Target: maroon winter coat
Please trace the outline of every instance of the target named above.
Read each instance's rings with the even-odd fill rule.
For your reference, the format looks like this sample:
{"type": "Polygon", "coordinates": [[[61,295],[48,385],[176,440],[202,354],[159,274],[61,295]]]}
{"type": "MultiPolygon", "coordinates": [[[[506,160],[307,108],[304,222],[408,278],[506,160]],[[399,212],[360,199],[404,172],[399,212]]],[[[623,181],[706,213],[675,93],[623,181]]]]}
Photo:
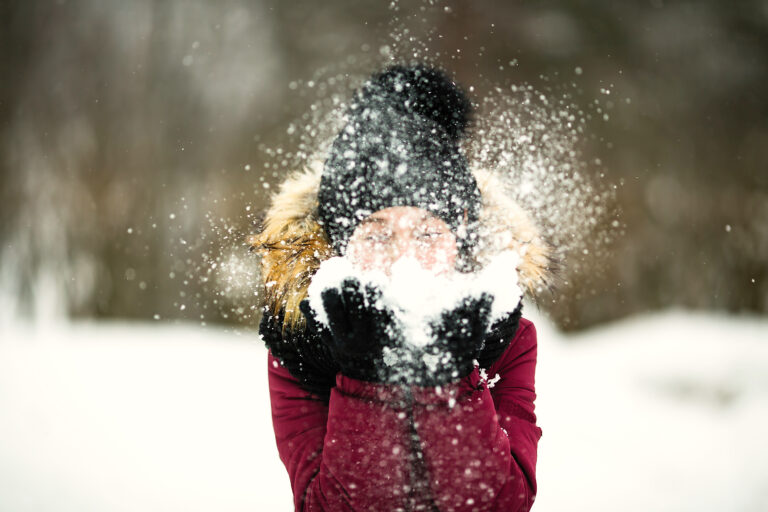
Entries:
{"type": "Polygon", "coordinates": [[[269,354],[269,380],[273,422],[279,454],[289,473],[296,511],[438,510],[443,511],[525,511],[530,509],[536,494],[535,468],[538,442],[542,432],[536,425],[534,380],[537,351],[536,329],[530,321],[522,318],[515,337],[501,357],[487,372],[489,382],[498,374],[500,378],[492,385],[482,381],[477,369],[460,381],[440,388],[404,388],[355,380],[339,374],[328,404],[303,390],[296,379],[269,354]],[[413,491],[414,474],[421,475],[423,492],[413,491]],[[414,431],[419,444],[414,446],[414,431]]]}

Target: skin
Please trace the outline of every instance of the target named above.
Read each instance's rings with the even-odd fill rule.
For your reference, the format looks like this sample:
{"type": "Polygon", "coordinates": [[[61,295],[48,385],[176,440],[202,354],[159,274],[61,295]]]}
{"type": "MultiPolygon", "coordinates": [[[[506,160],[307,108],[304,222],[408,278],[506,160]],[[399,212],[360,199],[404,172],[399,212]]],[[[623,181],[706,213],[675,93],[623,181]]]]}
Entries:
{"type": "Polygon", "coordinates": [[[458,251],[456,238],[446,223],[441,219],[420,208],[399,206],[380,210],[369,216],[357,226],[347,245],[347,255],[354,264],[363,270],[380,270],[389,275],[392,266],[399,258],[406,257],[415,258],[423,268],[430,270],[437,275],[450,273],[454,271],[458,251]]]}

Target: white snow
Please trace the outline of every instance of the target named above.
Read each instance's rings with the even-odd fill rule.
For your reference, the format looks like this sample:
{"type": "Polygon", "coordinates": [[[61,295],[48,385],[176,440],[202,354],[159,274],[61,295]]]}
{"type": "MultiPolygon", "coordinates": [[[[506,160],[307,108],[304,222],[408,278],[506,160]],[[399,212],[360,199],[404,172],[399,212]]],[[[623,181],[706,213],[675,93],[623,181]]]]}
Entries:
{"type": "Polygon", "coordinates": [[[534,510],[609,511],[768,511],[768,318],[672,311],[638,317],[567,338],[557,333],[549,323],[534,317],[539,336],[539,354],[537,372],[537,414],[544,433],[539,446],[538,474],[540,489],[534,510]]]}
{"type": "Polygon", "coordinates": [[[276,450],[272,428],[266,376],[266,352],[255,333],[236,334],[190,326],[109,324],[97,323],[57,327],[40,331],[21,329],[3,333],[0,343],[0,511],[128,511],[147,510],[190,511],[291,510],[290,486],[276,450]]]}
{"type": "MultiPolygon", "coordinates": [[[[94,511],[173,510],[196,511],[292,510],[290,483],[275,448],[266,378],[266,352],[254,332],[234,332],[186,325],[89,323],[31,328],[17,325],[0,332],[0,511],[94,511]]],[[[533,511],[768,511],[768,319],[675,311],[638,317],[573,336],[564,336],[529,305],[524,314],[535,322],[539,335],[537,415],[544,433],[539,446],[538,476],[539,494],[533,511]]]]}
{"type": "Polygon", "coordinates": [[[380,307],[387,307],[394,311],[404,331],[406,340],[416,346],[423,347],[432,341],[428,326],[431,321],[438,318],[442,312],[453,309],[464,299],[469,297],[478,298],[484,293],[489,293],[493,298],[491,322],[516,309],[522,295],[518,282],[517,268],[521,258],[516,252],[509,250],[496,255],[482,270],[474,274],[437,274],[422,267],[418,260],[410,257],[402,257],[392,264],[389,276],[380,271],[358,269],[348,258],[336,257],[324,261],[313,278],[308,290],[310,305],[317,314],[318,320],[327,325],[328,320],[322,304],[322,292],[327,289],[340,288],[345,279],[351,277],[364,284],[372,284],[382,292],[380,307]]]}

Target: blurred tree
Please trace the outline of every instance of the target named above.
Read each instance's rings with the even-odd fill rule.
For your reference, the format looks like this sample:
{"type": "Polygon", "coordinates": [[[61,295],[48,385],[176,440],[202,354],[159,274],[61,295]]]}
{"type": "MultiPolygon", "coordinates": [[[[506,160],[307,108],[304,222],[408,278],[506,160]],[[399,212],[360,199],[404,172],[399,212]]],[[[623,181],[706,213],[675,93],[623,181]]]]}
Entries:
{"type": "Polygon", "coordinates": [[[542,304],[565,329],[576,329],[643,310],[678,306],[768,313],[768,98],[764,92],[768,69],[768,6],[759,0],[730,3],[710,1],[584,2],[392,2],[315,2],[138,0],[127,4],[94,0],[0,1],[0,254],[0,296],[4,322],[25,314],[44,319],[57,316],[150,317],[252,322],[257,266],[243,242],[273,186],[301,159],[313,123],[367,73],[388,59],[430,58],[448,68],[481,99],[496,86],[527,83],[554,96],[566,91],[584,119],[583,157],[587,174],[598,188],[618,184],[613,205],[622,216],[602,215],[599,226],[582,227],[594,236],[587,255],[580,250],[563,253],[561,287],[556,294],[541,296],[542,304]]]}

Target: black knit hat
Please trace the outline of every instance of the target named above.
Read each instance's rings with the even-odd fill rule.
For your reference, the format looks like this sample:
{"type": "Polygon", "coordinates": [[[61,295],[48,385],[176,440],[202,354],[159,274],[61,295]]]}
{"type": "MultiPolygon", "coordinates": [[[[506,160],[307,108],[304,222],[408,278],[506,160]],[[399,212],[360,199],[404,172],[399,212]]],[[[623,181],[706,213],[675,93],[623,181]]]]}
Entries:
{"type": "Polygon", "coordinates": [[[479,217],[480,193],[466,160],[458,148],[468,123],[471,107],[469,99],[443,72],[423,66],[394,66],[372,76],[355,95],[347,113],[347,122],[333,143],[325,165],[318,192],[318,216],[336,251],[343,255],[349,239],[357,225],[368,216],[379,210],[393,206],[415,206],[428,211],[445,221],[457,236],[460,250],[467,249],[479,217]]]}

